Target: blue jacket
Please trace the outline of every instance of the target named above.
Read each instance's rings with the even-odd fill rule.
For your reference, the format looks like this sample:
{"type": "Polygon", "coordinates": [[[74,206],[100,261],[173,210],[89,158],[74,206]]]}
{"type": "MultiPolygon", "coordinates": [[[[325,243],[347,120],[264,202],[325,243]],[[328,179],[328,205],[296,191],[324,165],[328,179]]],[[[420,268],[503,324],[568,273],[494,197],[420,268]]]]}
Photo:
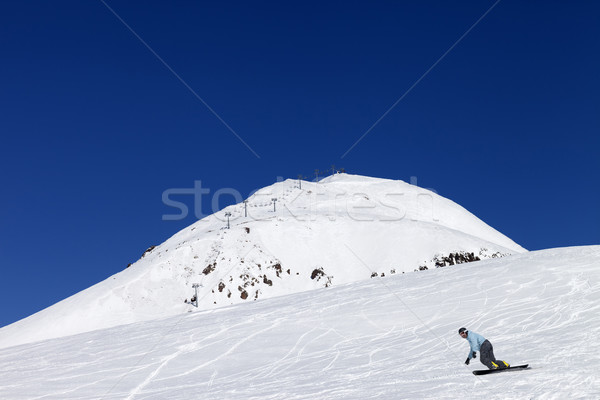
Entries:
{"type": "Polygon", "coordinates": [[[486,339],[482,336],[474,332],[470,331],[468,331],[467,338],[466,338],[470,345],[471,350],[469,353],[468,358],[472,360],[472,352],[477,352],[479,351],[481,346],[486,339]]]}

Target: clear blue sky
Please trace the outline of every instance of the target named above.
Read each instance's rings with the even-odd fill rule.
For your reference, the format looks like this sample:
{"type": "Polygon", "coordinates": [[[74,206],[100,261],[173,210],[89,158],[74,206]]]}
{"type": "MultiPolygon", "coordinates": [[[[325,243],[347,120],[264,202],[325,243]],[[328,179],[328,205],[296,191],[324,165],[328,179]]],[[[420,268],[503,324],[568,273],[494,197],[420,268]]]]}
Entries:
{"type": "Polygon", "coordinates": [[[3,4],[0,16],[0,166],[2,180],[0,202],[1,326],[14,322],[111,276],[138,259],[148,246],[160,243],[195,220],[193,213],[182,221],[162,221],[163,214],[173,212],[160,198],[168,188],[191,188],[197,180],[213,191],[232,187],[246,197],[253,190],[274,183],[278,176],[293,178],[335,165],[351,173],[409,181],[415,175],[419,184],[452,199],[529,250],[600,243],[599,181],[600,119],[600,3],[589,1],[500,1],[471,1],[213,2],[108,0],[102,1],[14,2],[3,4]],[[348,151],[403,94],[402,100],[349,152],[348,151]],[[152,48],[156,56],[110,11],[107,5],[152,48]],[[212,108],[221,121],[198,97],[212,108]]]}

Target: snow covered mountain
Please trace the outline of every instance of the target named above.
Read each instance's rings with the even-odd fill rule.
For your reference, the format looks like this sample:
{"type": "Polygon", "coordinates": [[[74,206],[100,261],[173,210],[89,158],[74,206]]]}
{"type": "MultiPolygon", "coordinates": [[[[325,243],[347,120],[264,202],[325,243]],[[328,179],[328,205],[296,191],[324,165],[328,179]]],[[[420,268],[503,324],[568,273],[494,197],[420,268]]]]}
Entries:
{"type": "Polygon", "coordinates": [[[244,202],[226,208],[193,224],[159,245],[148,250],[141,259],[125,270],[79,293],[25,319],[0,329],[0,347],[4,347],[136,322],[331,286],[451,264],[526,252],[523,248],[486,224],[457,204],[430,191],[398,181],[343,174],[337,174],[318,182],[287,180],[259,190],[244,202]],[[197,300],[193,286],[199,283],[197,300]],[[228,230],[226,213],[231,213],[228,230]]]}
{"type": "Polygon", "coordinates": [[[389,276],[329,288],[137,323],[8,348],[0,349],[0,398],[14,400],[29,399],[125,399],[129,400],[176,399],[456,399],[600,399],[600,381],[594,367],[598,359],[600,328],[600,245],[540,251],[409,274],[389,276]],[[496,356],[513,364],[530,363],[531,370],[474,377],[470,371],[483,368],[478,359],[464,366],[469,346],[456,332],[462,325],[485,336],[493,343],[496,356]]]}

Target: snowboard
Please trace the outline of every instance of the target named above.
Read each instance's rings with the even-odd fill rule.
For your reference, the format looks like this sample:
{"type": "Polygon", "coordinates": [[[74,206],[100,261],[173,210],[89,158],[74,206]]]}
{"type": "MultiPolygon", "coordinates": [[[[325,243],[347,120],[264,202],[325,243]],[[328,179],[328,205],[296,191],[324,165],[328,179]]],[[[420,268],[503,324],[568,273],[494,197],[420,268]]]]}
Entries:
{"type": "Polygon", "coordinates": [[[529,369],[528,364],[523,364],[525,365],[512,366],[507,368],[497,369],[476,370],[472,372],[475,375],[481,375],[497,373],[514,370],[520,370],[529,369]]]}

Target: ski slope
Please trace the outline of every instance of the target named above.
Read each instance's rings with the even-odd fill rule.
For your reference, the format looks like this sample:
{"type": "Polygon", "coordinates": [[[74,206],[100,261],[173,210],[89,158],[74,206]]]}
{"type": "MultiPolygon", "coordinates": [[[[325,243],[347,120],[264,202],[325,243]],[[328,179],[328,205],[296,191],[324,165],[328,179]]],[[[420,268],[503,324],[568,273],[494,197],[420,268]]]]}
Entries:
{"type": "Polygon", "coordinates": [[[318,182],[288,180],[260,189],[244,202],[230,206],[193,224],[147,252],[128,268],[87,289],[29,317],[0,329],[0,348],[175,315],[198,310],[193,304],[194,284],[199,284],[198,309],[209,309],[370,279],[372,274],[389,275],[411,272],[420,267],[435,268],[436,258],[459,252],[483,259],[496,256],[526,252],[523,248],[454,202],[425,189],[399,181],[344,174],[337,174],[318,182]],[[230,229],[226,229],[226,213],[230,213],[230,229]]]}
{"type": "Polygon", "coordinates": [[[531,399],[600,398],[600,375],[596,367],[600,350],[600,246],[555,249],[519,254],[503,258],[379,278],[263,300],[126,325],[24,345],[0,349],[0,398],[5,399],[284,399],[531,399]],[[496,356],[513,364],[529,363],[534,369],[479,377],[470,371],[483,368],[478,359],[466,366],[468,343],[456,334],[461,325],[486,336],[493,344],[496,356]]]}

